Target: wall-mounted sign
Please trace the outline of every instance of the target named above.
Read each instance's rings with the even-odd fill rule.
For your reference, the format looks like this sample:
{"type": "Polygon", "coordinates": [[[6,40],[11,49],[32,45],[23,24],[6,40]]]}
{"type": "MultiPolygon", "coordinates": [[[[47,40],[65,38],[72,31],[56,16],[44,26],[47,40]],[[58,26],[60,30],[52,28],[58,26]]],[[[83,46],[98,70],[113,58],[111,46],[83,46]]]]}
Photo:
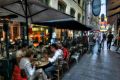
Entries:
{"type": "Polygon", "coordinates": [[[101,0],[93,0],[92,3],[92,11],[94,16],[99,16],[99,15],[101,11],[101,0]]]}

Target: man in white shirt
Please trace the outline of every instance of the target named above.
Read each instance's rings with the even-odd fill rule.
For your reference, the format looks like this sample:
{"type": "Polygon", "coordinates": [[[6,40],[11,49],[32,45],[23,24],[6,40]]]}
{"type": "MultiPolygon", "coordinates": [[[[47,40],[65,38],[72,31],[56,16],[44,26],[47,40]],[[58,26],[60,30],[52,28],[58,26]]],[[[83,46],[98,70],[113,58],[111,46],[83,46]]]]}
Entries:
{"type": "Polygon", "coordinates": [[[50,49],[54,54],[52,58],[48,58],[48,62],[49,61],[51,65],[50,65],[46,68],[45,69],[45,73],[47,74],[48,78],[53,78],[53,73],[56,69],[56,65],[55,64],[61,55],[60,50],[59,52],[58,48],[56,44],[52,44],[50,47],[50,49]]]}

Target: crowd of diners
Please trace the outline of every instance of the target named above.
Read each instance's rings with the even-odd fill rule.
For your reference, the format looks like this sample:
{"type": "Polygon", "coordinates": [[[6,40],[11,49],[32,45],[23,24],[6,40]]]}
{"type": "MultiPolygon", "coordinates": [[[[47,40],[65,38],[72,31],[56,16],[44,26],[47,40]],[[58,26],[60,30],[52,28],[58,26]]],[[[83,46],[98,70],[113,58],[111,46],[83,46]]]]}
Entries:
{"type": "MultiPolygon", "coordinates": [[[[67,61],[68,57],[74,53],[74,52],[78,50],[79,47],[75,49],[74,49],[77,45],[82,44],[82,47],[87,47],[88,50],[88,38],[86,34],[84,34],[83,38],[79,37],[71,39],[72,38],[69,38],[64,41],[63,42],[59,41],[56,43],[51,44],[47,45],[42,43],[38,44],[40,45],[36,47],[34,46],[28,46],[24,44],[22,44],[20,45],[19,39],[18,41],[13,47],[14,50],[13,50],[15,54],[15,58],[12,59],[13,65],[14,63],[12,74],[12,80],[36,80],[40,78],[41,78],[41,74],[44,80],[50,80],[54,79],[54,72],[56,71],[57,67],[58,63],[57,65],[58,60],[67,61]],[[38,68],[33,62],[39,60],[40,60],[41,56],[44,57],[45,60],[48,61],[48,64],[42,67],[38,68]],[[72,49],[74,50],[71,50],[72,49]]],[[[84,52],[83,49],[82,51],[84,52]]]]}
{"type": "Polygon", "coordinates": [[[57,68],[57,66],[55,66],[59,64],[56,64],[59,59],[60,60],[64,60],[62,61],[66,60],[69,54],[69,52],[68,48],[65,47],[67,46],[61,43],[55,43],[53,44],[47,45],[47,47],[43,46],[42,48],[43,49],[37,48],[41,50],[38,50],[43,52],[41,54],[43,58],[47,61],[48,61],[48,64],[40,68],[37,68],[35,64],[32,62],[40,59],[37,58],[38,54],[36,54],[36,52],[33,48],[33,47],[25,45],[19,46],[18,49],[15,54],[16,55],[15,59],[12,60],[14,64],[12,76],[12,80],[39,80],[39,77],[40,79],[42,75],[42,79],[45,80],[50,80],[54,79],[54,73],[57,68]]]}

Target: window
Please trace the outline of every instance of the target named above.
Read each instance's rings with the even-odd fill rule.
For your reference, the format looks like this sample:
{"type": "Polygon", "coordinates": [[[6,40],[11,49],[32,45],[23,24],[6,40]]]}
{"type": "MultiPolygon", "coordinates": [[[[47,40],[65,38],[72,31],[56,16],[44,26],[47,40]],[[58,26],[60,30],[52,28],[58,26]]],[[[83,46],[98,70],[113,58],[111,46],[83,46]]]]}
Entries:
{"type": "Polygon", "coordinates": [[[79,12],[78,16],[78,20],[80,23],[81,14],[79,12]]]}
{"type": "Polygon", "coordinates": [[[49,5],[50,1],[51,0],[38,0],[40,1],[46,5],[49,5]]]}
{"type": "Polygon", "coordinates": [[[18,28],[17,27],[13,27],[14,38],[17,38],[18,36],[18,28]]]}
{"type": "Polygon", "coordinates": [[[62,12],[65,12],[66,11],[66,7],[67,5],[63,2],[59,1],[58,4],[58,10],[62,12]]]}
{"type": "Polygon", "coordinates": [[[80,1],[82,0],[78,0],[78,4],[80,4],[80,1]]]}
{"type": "Polygon", "coordinates": [[[82,9],[85,9],[85,2],[83,0],[82,9]]]}
{"type": "Polygon", "coordinates": [[[70,15],[74,17],[75,17],[75,11],[72,7],[70,10],[70,15]]]}
{"type": "Polygon", "coordinates": [[[82,18],[82,22],[84,22],[84,15],[82,18]]]}

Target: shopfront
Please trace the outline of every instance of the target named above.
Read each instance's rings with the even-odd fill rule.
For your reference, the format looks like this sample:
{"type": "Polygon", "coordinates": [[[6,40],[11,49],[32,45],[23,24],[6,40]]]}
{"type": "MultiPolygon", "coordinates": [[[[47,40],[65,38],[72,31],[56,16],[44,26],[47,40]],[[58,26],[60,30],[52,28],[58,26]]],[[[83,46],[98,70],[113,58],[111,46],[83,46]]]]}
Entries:
{"type": "MultiPolygon", "coordinates": [[[[21,30],[20,23],[16,21],[11,21],[13,22],[9,23],[9,36],[8,34],[10,41],[15,41],[16,39],[20,39],[21,37],[20,33],[21,35],[21,30]]],[[[1,21],[0,26],[0,38],[2,41],[5,40],[5,32],[3,30],[3,23],[1,21]]]]}
{"type": "Polygon", "coordinates": [[[56,38],[62,41],[68,38],[73,38],[73,30],[65,29],[59,29],[55,28],[55,30],[57,37],[56,38]]]}
{"type": "MultiPolygon", "coordinates": [[[[31,31],[29,32],[29,38],[30,38],[30,40],[32,40],[33,41],[33,43],[41,43],[41,42],[45,44],[48,43],[49,40],[48,40],[49,39],[49,27],[46,26],[36,25],[33,24],[31,25],[31,31]],[[33,31],[31,32],[31,31],[33,31]]],[[[38,45],[38,44],[37,45],[38,45]]]]}

